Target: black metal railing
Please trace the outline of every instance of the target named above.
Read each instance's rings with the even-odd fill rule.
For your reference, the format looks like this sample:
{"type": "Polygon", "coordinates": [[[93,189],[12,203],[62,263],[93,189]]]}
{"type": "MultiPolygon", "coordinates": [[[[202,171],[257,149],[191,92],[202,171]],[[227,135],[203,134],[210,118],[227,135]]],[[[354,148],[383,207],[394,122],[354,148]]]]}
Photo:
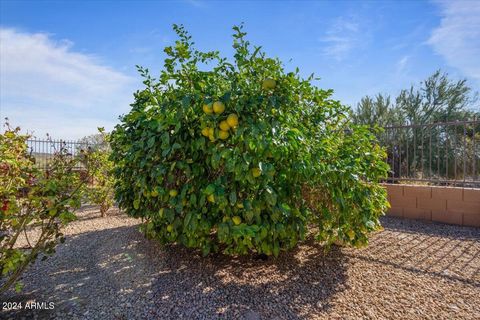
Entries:
{"type": "MultiPolygon", "coordinates": [[[[61,140],[51,140],[53,139],[46,140],[30,139],[26,141],[29,149],[30,155],[35,158],[35,163],[37,167],[43,170],[47,170],[56,153],[62,152],[63,154],[68,156],[75,157],[80,154],[82,149],[86,150],[90,147],[87,143],[75,141],[61,140]]],[[[74,169],[82,169],[84,168],[81,163],[78,163],[74,169]]]]}
{"type": "Polygon", "coordinates": [[[456,121],[426,124],[417,124],[386,127],[383,133],[379,135],[379,141],[387,150],[388,158],[387,160],[391,168],[387,182],[397,182],[402,181],[406,182],[471,187],[480,187],[479,173],[480,165],[480,121],[474,120],[456,121]]]}
{"type": "MultiPolygon", "coordinates": [[[[395,183],[402,182],[408,183],[459,186],[480,188],[480,121],[474,120],[457,121],[425,124],[417,124],[385,127],[383,132],[378,137],[380,144],[386,148],[388,156],[387,161],[391,169],[387,181],[395,183]]],[[[28,144],[31,155],[35,157],[37,166],[46,170],[55,153],[63,149],[73,157],[79,155],[80,151],[92,147],[88,143],[76,141],[58,140],[43,140],[29,139],[28,144]]]]}

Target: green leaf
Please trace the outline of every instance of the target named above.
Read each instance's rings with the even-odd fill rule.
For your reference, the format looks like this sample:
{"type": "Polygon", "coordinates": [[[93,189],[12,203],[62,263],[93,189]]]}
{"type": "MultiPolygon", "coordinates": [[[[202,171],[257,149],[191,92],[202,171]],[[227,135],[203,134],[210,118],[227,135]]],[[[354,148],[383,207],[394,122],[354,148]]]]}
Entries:
{"type": "Polygon", "coordinates": [[[147,143],[147,147],[150,148],[154,145],[155,141],[155,137],[154,136],[150,138],[149,138],[147,143]]]}
{"type": "Polygon", "coordinates": [[[64,211],[60,213],[59,216],[60,221],[64,224],[66,224],[77,219],[76,215],[72,212],[68,211],[64,211]]]}
{"type": "Polygon", "coordinates": [[[205,188],[204,192],[206,195],[210,195],[214,193],[216,188],[214,184],[210,184],[205,188]]]}
{"type": "Polygon", "coordinates": [[[188,213],[187,213],[186,217],[185,215],[184,226],[187,227],[189,225],[192,218],[192,213],[190,212],[188,213]]]}
{"type": "Polygon", "coordinates": [[[237,196],[235,191],[232,191],[229,196],[229,198],[231,205],[235,205],[237,201],[237,196]]]}
{"type": "Polygon", "coordinates": [[[280,247],[278,241],[275,241],[274,244],[273,249],[273,253],[275,257],[278,257],[280,251],[280,247]]]}
{"type": "Polygon", "coordinates": [[[24,285],[21,281],[17,281],[15,284],[15,291],[16,293],[20,293],[23,289],[24,285]]]}

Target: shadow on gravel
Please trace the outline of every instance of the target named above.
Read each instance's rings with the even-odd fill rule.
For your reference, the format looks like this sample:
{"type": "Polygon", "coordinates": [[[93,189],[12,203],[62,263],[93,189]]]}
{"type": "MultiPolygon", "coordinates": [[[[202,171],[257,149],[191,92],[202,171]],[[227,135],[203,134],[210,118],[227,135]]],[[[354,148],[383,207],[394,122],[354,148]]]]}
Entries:
{"type": "Polygon", "coordinates": [[[378,233],[373,237],[370,246],[363,250],[346,253],[350,258],[357,258],[367,261],[387,265],[416,274],[430,275],[450,281],[459,281],[469,285],[480,286],[480,228],[458,226],[445,224],[390,217],[383,217],[382,221],[385,231],[378,233]]]}
{"type": "Polygon", "coordinates": [[[64,318],[135,319],[192,318],[241,318],[245,319],[308,318],[308,314],[326,312],[331,306],[332,295],[345,289],[348,258],[335,248],[325,255],[322,247],[312,243],[307,243],[293,251],[281,254],[279,258],[265,261],[248,257],[233,258],[219,254],[203,258],[195,252],[177,245],[162,248],[154,242],[145,239],[136,226],[129,226],[84,233],[68,238],[64,245],[58,246],[56,255],[43,262],[39,261],[26,272],[22,280],[25,285],[24,292],[19,295],[12,292],[0,297],[0,301],[13,301],[25,303],[29,300],[55,303],[55,310],[13,310],[1,313],[1,317],[16,319],[37,317],[42,320],[53,317],[64,318]]]}
{"type": "Polygon", "coordinates": [[[309,243],[294,251],[282,254],[279,258],[265,261],[256,260],[251,257],[233,258],[221,255],[204,258],[189,255],[186,249],[175,246],[166,249],[165,258],[170,262],[163,277],[159,277],[154,284],[156,306],[158,311],[155,315],[161,317],[161,310],[174,308],[172,317],[195,318],[200,315],[228,319],[263,319],[308,318],[308,314],[326,312],[331,306],[331,299],[334,294],[345,289],[347,261],[340,251],[334,250],[325,255],[322,247],[309,243]],[[166,287],[165,283],[175,284],[174,287],[166,287]]]}
{"type": "Polygon", "coordinates": [[[448,238],[464,240],[471,240],[480,241],[480,228],[445,224],[444,223],[429,221],[408,219],[404,218],[392,217],[383,216],[381,220],[382,225],[390,230],[406,233],[415,233],[432,236],[436,236],[444,238],[448,238]]]}

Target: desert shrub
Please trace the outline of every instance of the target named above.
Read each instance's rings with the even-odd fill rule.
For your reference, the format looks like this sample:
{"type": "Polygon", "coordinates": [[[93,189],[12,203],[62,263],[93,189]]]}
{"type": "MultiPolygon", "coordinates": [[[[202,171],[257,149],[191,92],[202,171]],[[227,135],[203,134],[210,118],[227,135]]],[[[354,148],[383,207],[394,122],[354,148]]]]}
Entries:
{"type": "Polygon", "coordinates": [[[234,27],[233,44],[235,51],[233,62],[221,57],[218,52],[201,52],[195,49],[191,38],[182,26],[174,26],[179,39],[174,46],[164,48],[167,57],[159,78],[154,80],[147,69],[139,67],[146,88],[135,93],[131,111],[122,117],[111,136],[112,159],[115,163],[116,195],[119,204],[130,216],[142,218],[144,234],[165,244],[177,242],[189,247],[202,249],[203,254],[220,251],[229,254],[244,254],[253,252],[277,256],[280,251],[295,247],[311,226],[319,242],[330,244],[337,241],[358,246],[366,243],[368,233],[380,227],[378,218],[387,209],[386,192],[377,182],[385,176],[388,168],[384,161],[385,154],[369,130],[351,125],[348,119],[348,109],[331,98],[332,90],[321,90],[313,84],[314,76],[302,80],[298,71],[286,72],[279,60],[266,57],[259,47],[251,47],[241,27],[234,27]]]}
{"type": "MultiPolygon", "coordinates": [[[[0,292],[4,292],[15,284],[17,290],[21,288],[21,282],[17,281],[24,270],[41,255],[43,259],[54,253],[56,244],[65,240],[61,228],[76,218],[74,211],[80,207],[84,187],[89,178],[89,168],[82,171],[75,170],[78,163],[85,159],[73,158],[66,148],[62,146],[57,150],[46,171],[39,170],[35,165],[35,159],[29,154],[26,141],[29,137],[20,133],[20,128],[12,128],[7,125],[7,129],[0,137],[0,267],[1,271],[0,284],[0,292]]],[[[88,152],[83,152],[81,158],[88,157],[88,152]]]]}

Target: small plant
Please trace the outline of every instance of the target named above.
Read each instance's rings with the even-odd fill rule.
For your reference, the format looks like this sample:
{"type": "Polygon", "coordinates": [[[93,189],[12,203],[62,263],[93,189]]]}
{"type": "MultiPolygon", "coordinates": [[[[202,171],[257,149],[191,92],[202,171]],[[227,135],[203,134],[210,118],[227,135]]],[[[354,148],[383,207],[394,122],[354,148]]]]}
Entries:
{"type": "MultiPolygon", "coordinates": [[[[61,146],[56,152],[46,171],[42,171],[36,168],[34,158],[29,154],[27,144],[28,135],[20,134],[20,128],[12,128],[6,123],[7,129],[0,137],[0,256],[1,282],[0,293],[6,291],[14,284],[17,290],[21,290],[21,283],[16,281],[29,264],[33,262],[41,255],[44,260],[49,255],[55,252],[55,247],[58,242],[63,242],[65,238],[60,228],[77,218],[73,212],[81,206],[82,191],[89,178],[90,172],[88,166],[82,174],[76,168],[80,161],[84,161],[89,156],[87,151],[83,151],[81,158],[73,158],[65,147],[61,146]]],[[[92,165],[94,161],[86,161],[92,165]]]]}
{"type": "Polygon", "coordinates": [[[158,80],[151,77],[147,69],[138,67],[147,88],[136,93],[131,111],[121,118],[111,137],[112,159],[115,163],[115,185],[117,202],[130,216],[144,218],[143,230],[148,237],[157,239],[164,244],[178,242],[188,247],[201,249],[204,255],[217,250],[229,254],[245,254],[251,252],[277,256],[281,250],[293,249],[305,236],[307,228],[315,226],[317,240],[329,244],[336,242],[358,246],[366,244],[368,233],[380,227],[378,218],[387,208],[386,192],[377,182],[386,175],[385,152],[377,145],[374,135],[367,129],[352,125],[348,119],[348,108],[330,98],[332,91],[319,89],[312,84],[314,76],[302,80],[298,70],[286,73],[279,60],[266,57],[259,47],[251,47],[241,27],[234,27],[234,61],[230,62],[215,52],[199,52],[182,26],[174,25],[180,40],[164,50],[168,57],[158,80]]]}

